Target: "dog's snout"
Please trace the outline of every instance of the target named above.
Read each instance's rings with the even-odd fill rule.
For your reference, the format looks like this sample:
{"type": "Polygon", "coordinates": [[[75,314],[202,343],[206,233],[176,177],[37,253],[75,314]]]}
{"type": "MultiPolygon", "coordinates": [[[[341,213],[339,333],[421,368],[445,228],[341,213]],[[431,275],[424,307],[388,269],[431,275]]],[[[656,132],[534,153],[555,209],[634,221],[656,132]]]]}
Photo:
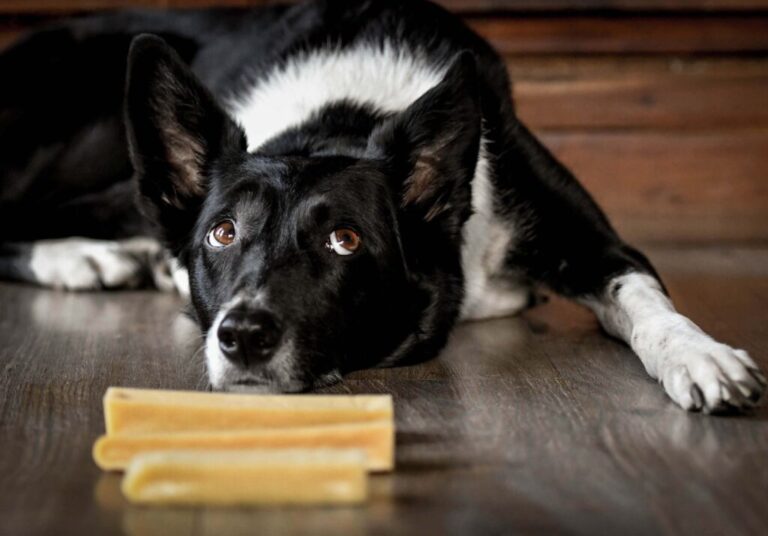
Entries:
{"type": "Polygon", "coordinates": [[[273,314],[264,310],[250,311],[235,309],[227,313],[220,323],[217,334],[220,348],[225,357],[235,363],[244,365],[269,359],[281,338],[281,331],[277,320],[273,314]]]}

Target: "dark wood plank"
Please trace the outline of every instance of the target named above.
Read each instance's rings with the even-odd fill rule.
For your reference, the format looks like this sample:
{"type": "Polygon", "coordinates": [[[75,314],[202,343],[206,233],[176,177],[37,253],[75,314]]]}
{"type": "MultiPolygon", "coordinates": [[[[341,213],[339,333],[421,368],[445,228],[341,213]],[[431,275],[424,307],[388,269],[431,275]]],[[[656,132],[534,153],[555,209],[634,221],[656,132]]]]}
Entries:
{"type": "Polygon", "coordinates": [[[766,58],[762,56],[720,55],[698,54],[694,56],[678,55],[633,54],[547,55],[511,55],[507,57],[507,67],[513,80],[542,82],[550,80],[555,81],[597,79],[626,78],[640,76],[648,77],[652,76],[665,77],[671,76],[712,78],[729,77],[761,77],[767,74],[766,58]]]}
{"type": "Polygon", "coordinates": [[[768,50],[768,16],[720,15],[708,17],[676,17],[654,16],[621,17],[599,16],[537,17],[483,17],[468,19],[468,23],[480,34],[491,42],[495,48],[504,54],[603,53],[730,53],[761,52],[768,50]]]}
{"type": "Polygon", "coordinates": [[[699,241],[765,241],[768,237],[768,183],[765,179],[765,171],[768,167],[768,129],[727,131],[606,131],[590,132],[540,131],[544,141],[593,194],[616,224],[618,229],[634,240],[699,241]]]}
{"type": "Polygon", "coordinates": [[[705,57],[591,55],[587,56],[532,56],[510,57],[507,65],[514,84],[514,96],[520,116],[534,128],[580,130],[641,128],[646,129],[706,129],[711,130],[766,126],[768,112],[762,103],[768,102],[768,62],[765,58],[705,57]]]}
{"type": "MultiPolygon", "coordinates": [[[[397,470],[395,474],[373,477],[371,502],[362,508],[237,510],[136,508],[121,499],[118,476],[100,473],[90,460],[90,444],[103,428],[100,396],[108,385],[190,388],[201,387],[202,361],[195,351],[200,339],[176,318],[180,302],[172,296],[149,293],[66,294],[0,283],[0,426],[4,443],[0,453],[0,514],[6,534],[247,534],[257,528],[262,534],[482,534],[487,533],[764,534],[768,527],[764,490],[768,487],[768,407],[742,418],[718,418],[687,414],[673,406],[625,347],[601,335],[593,318],[581,308],[558,299],[521,317],[461,325],[439,359],[414,367],[357,372],[329,392],[393,392],[398,430],[397,470]]],[[[713,334],[752,351],[758,362],[767,367],[768,332],[762,311],[768,296],[768,250],[651,250],[679,306],[713,334]]]]}
{"type": "Polygon", "coordinates": [[[622,12],[667,11],[691,11],[695,12],[768,10],[767,0],[437,0],[437,2],[451,9],[460,11],[479,12],[512,12],[543,11],[547,12],[580,11],[601,11],[606,10],[622,12]]]}
{"type": "MultiPolygon", "coordinates": [[[[642,60],[637,62],[625,57],[623,67],[597,72],[574,72],[558,76],[556,70],[537,78],[526,78],[524,73],[518,73],[514,85],[514,96],[520,116],[533,127],[545,129],[600,129],[625,128],[727,129],[733,127],[754,127],[768,124],[768,108],[764,105],[768,100],[768,60],[756,60],[744,66],[742,71],[727,62],[696,62],[699,70],[687,65],[685,60],[669,60],[657,70],[649,69],[642,60]]],[[[585,65],[585,69],[595,69],[594,60],[585,65]]]]}

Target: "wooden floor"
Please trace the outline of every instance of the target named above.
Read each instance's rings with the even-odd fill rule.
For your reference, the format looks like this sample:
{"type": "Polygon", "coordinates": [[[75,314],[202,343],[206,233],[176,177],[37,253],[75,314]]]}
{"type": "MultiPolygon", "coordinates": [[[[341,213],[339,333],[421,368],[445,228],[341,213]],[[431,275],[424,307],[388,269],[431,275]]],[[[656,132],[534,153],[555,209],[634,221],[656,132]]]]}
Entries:
{"type": "MultiPolygon", "coordinates": [[[[65,294],[0,283],[0,534],[153,535],[306,534],[316,535],[411,534],[633,534],[713,535],[768,534],[768,406],[743,417],[710,417],[685,413],[672,405],[627,348],[603,336],[590,314],[559,299],[519,317],[460,326],[441,357],[422,366],[355,373],[330,392],[389,392],[395,396],[398,431],[397,471],[374,479],[371,503],[361,508],[320,509],[204,510],[136,508],[121,499],[118,475],[102,474],[90,460],[91,443],[104,430],[100,399],[108,385],[178,388],[206,388],[199,336],[178,313],[182,304],[173,296],[150,293],[65,294]]],[[[679,306],[716,337],[747,350],[768,370],[768,3],[759,0],[439,0],[457,11],[504,56],[515,83],[514,94],[520,115],[588,187],[626,238],[659,244],[651,253],[679,306]],[[692,244],[699,249],[676,249],[671,244],[692,244]],[[723,247],[737,242],[750,248],[723,247]]],[[[24,32],[65,15],[121,6],[183,7],[259,5],[274,0],[0,0],[0,49],[24,32]]]]}
{"type": "MultiPolygon", "coordinates": [[[[101,473],[90,459],[91,442],[104,430],[100,400],[107,385],[203,389],[205,383],[198,336],[178,313],[181,303],[173,296],[142,292],[70,294],[4,284],[0,288],[0,534],[156,535],[187,534],[310,534],[314,535],[562,533],[575,534],[768,534],[768,408],[743,417],[711,417],[683,412],[672,405],[625,347],[601,335],[593,318],[574,305],[557,299],[521,317],[462,325],[440,358],[421,366],[356,373],[330,392],[393,393],[398,427],[396,472],[374,478],[371,503],[358,508],[229,510],[139,508],[125,503],[119,492],[119,476],[101,473]]],[[[680,308],[717,337],[749,350],[768,369],[768,249],[651,250],[680,308]]]]}

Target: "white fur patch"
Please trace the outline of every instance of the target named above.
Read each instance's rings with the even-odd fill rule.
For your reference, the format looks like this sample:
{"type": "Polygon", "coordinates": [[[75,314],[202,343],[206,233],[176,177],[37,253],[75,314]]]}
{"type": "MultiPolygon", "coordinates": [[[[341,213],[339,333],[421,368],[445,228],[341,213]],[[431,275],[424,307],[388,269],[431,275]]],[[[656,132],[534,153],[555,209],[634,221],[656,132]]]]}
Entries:
{"type": "Polygon", "coordinates": [[[671,398],[684,409],[714,411],[751,406],[765,389],[765,378],[745,351],[731,348],[714,340],[687,318],[677,312],[655,278],[645,274],[631,273],[616,278],[609,283],[606,295],[602,300],[587,302],[608,332],[626,341],[638,355],[650,376],[659,380],[671,398]]]}
{"type": "Polygon", "coordinates": [[[134,289],[151,281],[160,291],[171,291],[175,289],[184,297],[189,297],[189,283],[187,271],[178,262],[167,255],[159,242],[151,238],[141,237],[112,241],[75,237],[69,238],[37,241],[33,243],[30,262],[30,268],[37,283],[54,288],[70,290],[92,290],[104,288],[117,289],[134,289]]]}
{"type": "Polygon", "coordinates": [[[71,290],[84,290],[104,288],[135,288],[142,284],[142,280],[151,258],[161,255],[161,247],[156,241],[145,238],[135,238],[117,241],[108,241],[79,238],[66,239],[46,240],[35,242],[32,249],[30,267],[38,283],[55,288],[71,290]]]}
{"type": "Polygon", "coordinates": [[[383,112],[402,111],[442,80],[448,66],[439,67],[428,63],[416,53],[405,48],[387,44],[378,47],[370,44],[361,44],[350,48],[320,49],[294,56],[256,81],[253,89],[244,99],[230,103],[229,110],[246,133],[249,151],[254,151],[265,142],[289,128],[297,126],[310,118],[312,114],[331,102],[345,100],[371,105],[383,112]]]}
{"type": "Polygon", "coordinates": [[[465,282],[465,293],[460,314],[461,320],[474,320],[506,316],[517,313],[527,305],[529,300],[529,289],[516,283],[513,278],[503,272],[504,260],[513,240],[514,232],[511,222],[501,221],[495,213],[494,204],[494,191],[490,176],[492,172],[483,141],[480,152],[472,184],[472,197],[473,213],[465,225],[463,231],[462,264],[465,282]]]}

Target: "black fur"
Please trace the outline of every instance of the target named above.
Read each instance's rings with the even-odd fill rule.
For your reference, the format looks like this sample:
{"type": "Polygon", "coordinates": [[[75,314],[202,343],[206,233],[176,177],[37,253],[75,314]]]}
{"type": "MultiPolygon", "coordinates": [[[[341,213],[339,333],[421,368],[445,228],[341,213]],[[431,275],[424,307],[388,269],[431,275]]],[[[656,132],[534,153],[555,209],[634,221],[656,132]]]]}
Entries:
{"type": "MultiPolygon", "coordinates": [[[[602,295],[611,277],[630,270],[654,273],[646,258],[620,240],[600,210],[571,174],[533,137],[514,112],[505,65],[490,46],[442,8],[422,1],[328,1],[244,12],[147,13],[131,12],[69,22],[30,37],[0,56],[1,87],[0,143],[9,148],[0,162],[0,241],[79,235],[111,238],[158,232],[189,271],[196,316],[205,332],[224,303],[268,289],[270,311],[293,337],[298,358],[292,378],[305,389],[332,371],[419,361],[436,356],[457,319],[464,292],[460,254],[463,225],[471,213],[471,182],[483,129],[500,215],[522,232],[505,258],[508,273],[576,298],[602,295]],[[240,95],[271,66],[298,51],[364,41],[376,44],[392,38],[422,52],[435,65],[451,65],[445,80],[399,114],[386,114],[353,102],[331,102],[302,125],[287,130],[252,153],[246,152],[244,134],[222,109],[222,102],[240,95]],[[323,240],[339,225],[358,231],[364,239],[361,252],[347,258],[330,255],[323,240]],[[206,245],[207,232],[223,219],[236,221],[238,241],[221,250],[206,245]],[[12,225],[22,217],[32,221],[20,231],[12,225]],[[137,203],[130,175],[135,174],[141,199],[137,203]],[[125,90],[125,136],[121,110],[125,90]],[[140,36],[145,31],[164,37],[140,36]],[[44,89],[56,82],[56,92],[44,89]]],[[[0,275],[14,277],[14,272],[0,265],[0,275]]],[[[277,381],[265,366],[261,378],[277,381]]]]}

